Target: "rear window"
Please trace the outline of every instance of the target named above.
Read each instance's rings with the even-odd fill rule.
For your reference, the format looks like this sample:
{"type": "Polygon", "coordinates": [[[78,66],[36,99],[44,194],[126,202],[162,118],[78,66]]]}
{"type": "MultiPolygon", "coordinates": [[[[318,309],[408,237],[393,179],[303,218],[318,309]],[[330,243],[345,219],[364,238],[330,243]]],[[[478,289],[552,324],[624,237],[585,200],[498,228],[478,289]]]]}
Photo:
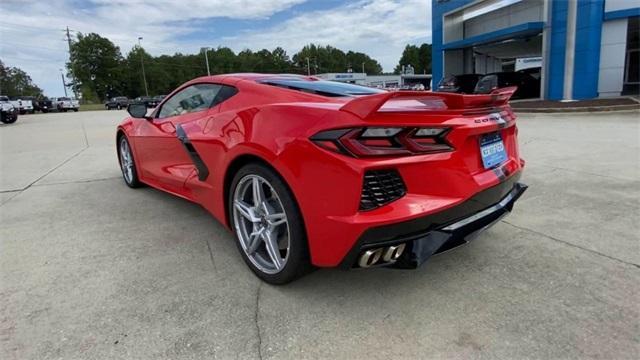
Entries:
{"type": "Polygon", "coordinates": [[[440,81],[439,86],[454,86],[457,84],[457,80],[456,76],[452,75],[445,77],[440,81]]]}
{"type": "Polygon", "coordinates": [[[330,81],[318,80],[290,79],[266,79],[258,82],[265,84],[294,90],[330,97],[356,96],[383,93],[387,91],[363,86],[330,81]]]}

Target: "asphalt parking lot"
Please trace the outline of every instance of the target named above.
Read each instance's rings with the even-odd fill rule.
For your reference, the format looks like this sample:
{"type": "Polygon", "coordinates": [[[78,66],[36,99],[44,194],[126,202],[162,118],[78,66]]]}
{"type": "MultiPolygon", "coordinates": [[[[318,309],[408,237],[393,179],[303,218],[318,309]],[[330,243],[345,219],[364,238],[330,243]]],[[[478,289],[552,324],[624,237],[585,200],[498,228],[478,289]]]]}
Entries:
{"type": "Polygon", "coordinates": [[[521,114],[519,123],[521,151],[528,164],[522,180],[530,186],[512,214],[467,246],[438,256],[414,272],[379,269],[363,271],[320,270],[288,286],[275,287],[260,283],[244,265],[229,233],[199,206],[149,188],[131,190],[122,182],[115,155],[114,129],[125,114],[124,110],[21,116],[16,124],[0,127],[0,359],[78,359],[327,358],[350,359],[407,358],[638,358],[640,351],[640,116],[638,112],[590,114],[521,114]]]}

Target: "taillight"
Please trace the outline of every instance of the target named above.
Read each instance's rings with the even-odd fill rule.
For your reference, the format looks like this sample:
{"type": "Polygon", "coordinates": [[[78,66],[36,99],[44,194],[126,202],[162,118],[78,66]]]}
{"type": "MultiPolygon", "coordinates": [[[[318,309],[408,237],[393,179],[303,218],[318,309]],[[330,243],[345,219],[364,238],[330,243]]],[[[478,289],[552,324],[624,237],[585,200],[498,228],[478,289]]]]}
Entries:
{"type": "Polygon", "coordinates": [[[453,147],[446,141],[445,137],[449,129],[436,127],[366,127],[362,128],[351,128],[323,131],[311,137],[313,142],[324,149],[343,154],[358,157],[387,156],[405,156],[452,151],[453,147]]]}

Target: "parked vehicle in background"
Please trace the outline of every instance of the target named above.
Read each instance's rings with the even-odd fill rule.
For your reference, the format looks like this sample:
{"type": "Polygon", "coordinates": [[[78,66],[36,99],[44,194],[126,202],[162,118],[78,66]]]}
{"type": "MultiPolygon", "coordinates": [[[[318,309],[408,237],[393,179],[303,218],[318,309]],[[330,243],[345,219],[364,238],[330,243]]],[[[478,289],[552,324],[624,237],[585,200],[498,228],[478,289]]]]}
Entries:
{"type": "Polygon", "coordinates": [[[517,90],[514,94],[512,98],[515,99],[536,98],[540,97],[540,80],[527,73],[521,72],[499,72],[486,75],[479,80],[476,86],[474,93],[479,94],[488,94],[495,90],[500,88],[516,86],[517,90]]]}
{"type": "Polygon", "coordinates": [[[0,96],[0,122],[7,124],[14,123],[17,119],[19,110],[12,103],[7,96],[0,96]]]}
{"type": "Polygon", "coordinates": [[[105,108],[108,110],[116,109],[119,110],[127,107],[130,101],[127,97],[122,96],[120,97],[114,97],[105,103],[105,108]]]}
{"type": "Polygon", "coordinates": [[[58,111],[62,112],[66,112],[70,110],[77,112],[79,109],[79,101],[68,97],[59,97],[57,98],[52,98],[52,104],[58,111]]]}
{"type": "Polygon", "coordinates": [[[460,75],[451,75],[443,78],[438,85],[436,91],[441,92],[462,93],[466,94],[470,94],[474,93],[474,90],[477,83],[484,75],[480,74],[464,74],[460,75]]]}
{"type": "Polygon", "coordinates": [[[157,106],[157,103],[154,103],[153,98],[149,96],[142,96],[135,98],[133,102],[132,103],[140,104],[141,103],[145,104],[147,108],[149,108],[157,106]]]}
{"type": "Polygon", "coordinates": [[[37,101],[38,107],[37,105],[38,110],[42,112],[43,113],[47,113],[54,110],[54,108],[52,104],[52,101],[48,98],[45,97],[37,101]]]}
{"type": "Polygon", "coordinates": [[[30,101],[32,106],[32,111],[29,112],[33,113],[37,111],[40,111],[38,100],[35,96],[22,96],[18,98],[16,98],[23,102],[30,101]]]}
{"type": "Polygon", "coordinates": [[[19,113],[22,114],[30,113],[32,114],[34,113],[34,109],[33,104],[31,100],[27,100],[26,97],[12,97],[10,100],[13,105],[13,106],[17,108],[19,113]]]}
{"type": "Polygon", "coordinates": [[[527,74],[538,80],[542,79],[541,78],[541,67],[532,67],[534,68],[529,68],[516,71],[519,73],[526,74],[527,74]]]}
{"type": "Polygon", "coordinates": [[[152,103],[155,105],[152,107],[155,107],[159,105],[166,96],[167,95],[157,95],[152,98],[152,103]]]}

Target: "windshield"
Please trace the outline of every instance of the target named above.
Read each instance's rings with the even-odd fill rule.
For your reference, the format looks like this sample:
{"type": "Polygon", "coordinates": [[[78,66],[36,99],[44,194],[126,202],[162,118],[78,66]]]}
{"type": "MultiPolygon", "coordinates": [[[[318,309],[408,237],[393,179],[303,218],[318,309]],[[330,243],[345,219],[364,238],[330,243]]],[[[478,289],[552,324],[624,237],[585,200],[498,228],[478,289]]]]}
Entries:
{"type": "Polygon", "coordinates": [[[9,98],[5,96],[0,96],[0,101],[5,101],[3,102],[9,101],[9,98]]]}
{"type": "Polygon", "coordinates": [[[481,78],[481,79],[476,85],[474,93],[484,94],[489,93],[498,87],[498,76],[496,75],[488,75],[481,78]]]}
{"type": "Polygon", "coordinates": [[[261,81],[261,83],[315,94],[329,97],[352,96],[377,94],[387,92],[383,90],[357,85],[330,81],[318,80],[310,80],[290,78],[288,79],[269,79],[261,81]]]}

